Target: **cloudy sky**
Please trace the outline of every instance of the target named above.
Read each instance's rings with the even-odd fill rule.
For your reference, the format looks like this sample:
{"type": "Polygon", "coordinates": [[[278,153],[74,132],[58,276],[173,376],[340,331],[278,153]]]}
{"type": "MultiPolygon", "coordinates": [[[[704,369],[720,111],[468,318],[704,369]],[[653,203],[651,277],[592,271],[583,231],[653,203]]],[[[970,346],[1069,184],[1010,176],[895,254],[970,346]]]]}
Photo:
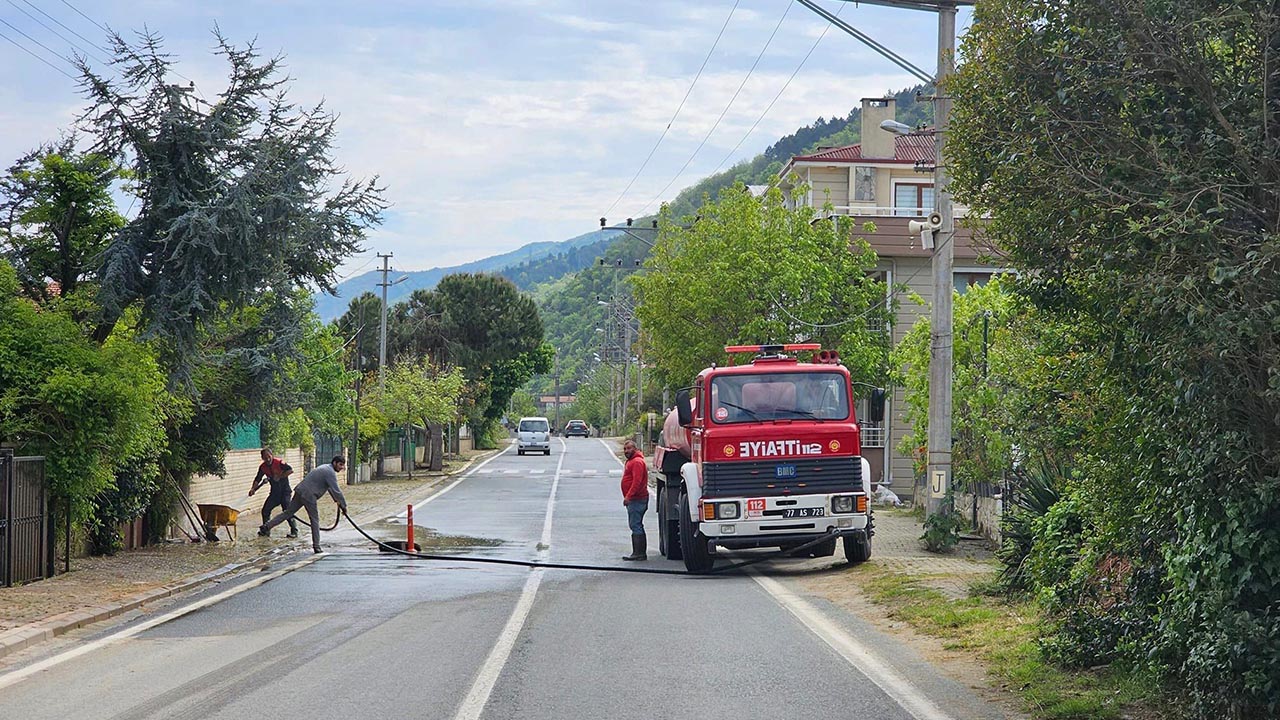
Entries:
{"type": "MultiPolygon", "coordinates": [[[[395,266],[407,270],[452,265],[518,248],[527,242],[565,239],[594,229],[603,214],[612,220],[640,215],[717,168],[754,155],[780,136],[819,117],[846,114],[861,98],[916,84],[912,77],[833,27],[793,0],[717,0],[387,0],[352,2],[317,0],[0,0],[0,161],[7,165],[14,157],[70,127],[83,104],[70,68],[51,53],[90,52],[90,60],[106,55],[69,31],[103,45],[101,24],[124,33],[145,27],[163,36],[181,71],[208,97],[220,90],[226,71],[210,53],[213,24],[238,43],[255,39],[264,52],[285,54],[295,102],[324,102],[339,115],[339,159],[354,176],[381,175],[393,205],[383,227],[372,232],[367,253],[348,262],[345,273],[372,267],[373,251],[395,252],[395,266]],[[629,190],[623,193],[670,122],[670,130],[629,190]],[[785,84],[786,90],[767,114],[761,114],[785,84]]],[[[935,68],[936,17],[930,13],[820,0],[821,4],[924,68],[935,68]]]]}

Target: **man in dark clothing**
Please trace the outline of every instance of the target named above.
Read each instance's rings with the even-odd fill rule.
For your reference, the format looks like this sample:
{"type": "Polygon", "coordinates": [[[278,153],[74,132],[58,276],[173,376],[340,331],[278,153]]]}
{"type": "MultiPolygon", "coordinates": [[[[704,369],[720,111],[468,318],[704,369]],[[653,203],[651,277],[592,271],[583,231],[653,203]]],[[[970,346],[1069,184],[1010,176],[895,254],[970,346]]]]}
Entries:
{"type": "Polygon", "coordinates": [[[623,560],[647,561],[647,540],[643,523],[643,516],[647,510],[649,497],[647,464],[633,441],[627,439],[622,448],[627,460],[624,467],[621,485],[624,506],[627,510],[629,524],[631,529],[632,555],[624,556],[623,560]]]}
{"type": "MultiPolygon", "coordinates": [[[[279,458],[274,456],[268,448],[263,448],[261,454],[263,461],[260,465],[248,495],[252,497],[265,481],[270,483],[270,491],[261,511],[264,525],[270,519],[272,510],[277,507],[286,508],[291,500],[292,493],[289,481],[289,477],[293,471],[292,467],[279,458]]],[[[298,530],[296,520],[290,516],[289,521],[290,531],[287,537],[292,538],[298,537],[298,530]]]]}
{"type": "Polygon", "coordinates": [[[320,526],[318,514],[317,502],[326,492],[330,495],[344,514],[347,509],[346,500],[338,486],[338,474],[345,469],[345,459],[336,455],[329,464],[319,466],[308,473],[294,490],[292,499],[285,511],[262,525],[258,532],[259,536],[269,536],[271,529],[287,519],[291,519],[299,509],[306,507],[312,536],[314,553],[322,552],[320,541],[320,526]]]}

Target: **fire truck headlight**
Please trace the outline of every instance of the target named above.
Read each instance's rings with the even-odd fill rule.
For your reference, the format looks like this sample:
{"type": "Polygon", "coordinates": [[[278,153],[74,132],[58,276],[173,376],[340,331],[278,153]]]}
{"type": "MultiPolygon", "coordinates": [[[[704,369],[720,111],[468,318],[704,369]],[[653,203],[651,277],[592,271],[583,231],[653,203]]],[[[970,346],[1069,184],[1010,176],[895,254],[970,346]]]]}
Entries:
{"type": "Polygon", "coordinates": [[[736,502],[716,503],[717,518],[721,520],[730,520],[737,519],[740,514],[740,505],[736,502]]]}
{"type": "Polygon", "coordinates": [[[832,498],[832,509],[833,513],[849,513],[854,511],[854,496],[836,496],[832,498]]]}

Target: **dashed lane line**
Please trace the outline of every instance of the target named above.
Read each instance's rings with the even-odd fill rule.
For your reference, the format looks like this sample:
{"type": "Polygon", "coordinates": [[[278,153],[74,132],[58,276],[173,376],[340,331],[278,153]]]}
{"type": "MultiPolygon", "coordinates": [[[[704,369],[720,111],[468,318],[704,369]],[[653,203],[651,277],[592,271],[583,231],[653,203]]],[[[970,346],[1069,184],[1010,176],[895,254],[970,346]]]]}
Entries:
{"type": "MultiPolygon", "coordinates": [[[[479,720],[500,675],[509,659],[519,635],[531,610],[544,573],[543,569],[535,568],[526,580],[520,596],[512,613],[476,677],[470,689],[455,715],[455,720],[479,720]]],[[[553,518],[557,493],[565,456],[564,441],[561,437],[562,450],[556,468],[547,503],[537,557],[539,561],[548,561],[553,518]]]]}

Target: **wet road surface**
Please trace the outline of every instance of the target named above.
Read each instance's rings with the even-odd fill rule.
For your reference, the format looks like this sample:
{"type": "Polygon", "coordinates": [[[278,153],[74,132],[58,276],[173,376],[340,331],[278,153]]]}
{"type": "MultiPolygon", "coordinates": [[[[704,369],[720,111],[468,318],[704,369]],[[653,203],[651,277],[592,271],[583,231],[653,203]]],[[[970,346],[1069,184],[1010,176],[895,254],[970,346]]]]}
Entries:
{"type": "MultiPolygon", "coordinates": [[[[146,617],[84,637],[73,656],[52,655],[0,676],[0,716],[28,718],[245,718],[301,715],[311,718],[637,718],[694,717],[739,718],[802,717],[882,720],[1000,717],[878,635],[869,634],[848,618],[787,594],[776,581],[742,574],[706,577],[595,573],[418,560],[377,553],[348,527],[324,538],[333,551],[289,573],[281,566],[201,594],[206,606],[168,621],[146,617]]],[[[621,465],[602,440],[555,438],[551,456],[517,456],[514,447],[472,469],[463,479],[414,507],[423,551],[620,566],[631,545],[619,488],[621,465]]],[[[369,527],[377,537],[404,538],[403,518],[388,518],[369,527]]],[[[651,567],[683,568],[658,556],[654,514],[648,513],[651,567]]]]}

